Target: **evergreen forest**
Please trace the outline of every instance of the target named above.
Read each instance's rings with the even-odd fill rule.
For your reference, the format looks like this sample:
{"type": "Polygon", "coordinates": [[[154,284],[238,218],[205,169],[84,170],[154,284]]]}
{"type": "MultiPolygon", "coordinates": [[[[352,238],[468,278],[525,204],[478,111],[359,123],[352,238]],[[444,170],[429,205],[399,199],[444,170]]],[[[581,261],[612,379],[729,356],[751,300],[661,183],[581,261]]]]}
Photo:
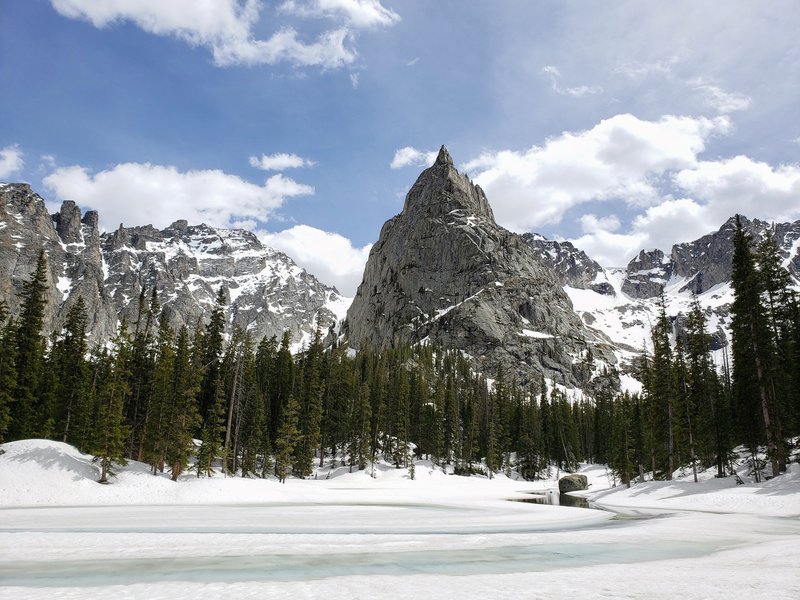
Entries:
{"type": "MultiPolygon", "coordinates": [[[[90,349],[87,344],[87,310],[82,298],[70,308],[61,331],[44,334],[47,256],[41,252],[34,273],[21,289],[19,315],[11,319],[7,304],[0,300],[0,442],[41,437],[66,442],[96,457],[104,483],[113,475],[114,466],[131,459],[149,464],[154,474],[167,473],[175,480],[189,469],[200,478],[220,472],[243,477],[310,477],[316,465],[343,466],[362,471],[381,459],[413,473],[413,459],[427,459],[455,474],[492,476],[499,472],[534,479],[576,469],[581,461],[608,465],[616,480],[629,485],[648,476],[669,480],[677,469],[715,469],[719,477],[732,473],[733,448],[745,446],[755,479],[785,471],[791,437],[800,434],[800,311],[789,274],[771,236],[756,248],[739,223],[734,237],[730,361],[713,364],[705,312],[697,301],[679,329],[667,315],[663,293],[649,351],[643,352],[636,367],[643,393],[608,394],[575,400],[542,381],[523,387],[508,373],[478,374],[459,350],[421,345],[352,352],[345,344],[325,343],[329,332],[318,331],[304,351],[292,356],[290,335],[254,340],[243,330],[228,331],[223,289],[208,322],[174,332],[160,306],[157,290],[141,291],[136,322],[121,323],[113,341],[90,349]]],[[[611,375],[605,367],[595,370],[595,378],[611,375]]]]}

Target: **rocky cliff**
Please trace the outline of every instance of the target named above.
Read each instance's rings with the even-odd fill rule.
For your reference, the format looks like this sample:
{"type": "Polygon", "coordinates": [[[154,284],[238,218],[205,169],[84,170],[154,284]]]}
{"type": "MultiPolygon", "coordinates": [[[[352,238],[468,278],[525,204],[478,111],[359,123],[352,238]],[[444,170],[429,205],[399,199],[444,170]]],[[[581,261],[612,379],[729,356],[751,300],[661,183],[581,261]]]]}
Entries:
{"type": "Polygon", "coordinates": [[[484,192],[456,169],[447,150],[443,146],[433,166],[423,172],[407,194],[402,212],[385,223],[368,259],[361,285],[347,314],[347,334],[352,346],[388,347],[398,343],[432,343],[468,353],[478,369],[492,377],[501,365],[524,383],[536,381],[543,375],[556,383],[575,388],[590,387],[597,367],[616,361],[600,334],[587,328],[576,315],[556,273],[542,263],[528,244],[519,236],[497,226],[484,192]],[[596,359],[590,366],[589,355],[596,359]]]}
{"type": "Polygon", "coordinates": [[[99,233],[97,212],[89,211],[84,216],[74,202],[64,202],[58,213],[50,216],[42,199],[26,184],[5,184],[0,187],[0,298],[8,300],[14,314],[18,307],[17,294],[23,281],[31,276],[40,248],[46,251],[49,270],[49,297],[46,330],[58,329],[69,306],[81,295],[88,304],[91,341],[104,341],[113,336],[120,320],[135,321],[139,295],[143,287],[148,290],[157,289],[160,303],[174,328],[184,324],[191,328],[208,316],[220,286],[227,292],[229,323],[247,329],[255,339],[291,331],[296,349],[309,339],[317,323],[324,330],[334,326],[350,301],[296,265],[288,256],[264,246],[252,233],[242,230],[217,229],[204,225],[191,226],[185,221],[177,221],[162,231],[150,226],[117,228],[114,232],[99,233]]]}

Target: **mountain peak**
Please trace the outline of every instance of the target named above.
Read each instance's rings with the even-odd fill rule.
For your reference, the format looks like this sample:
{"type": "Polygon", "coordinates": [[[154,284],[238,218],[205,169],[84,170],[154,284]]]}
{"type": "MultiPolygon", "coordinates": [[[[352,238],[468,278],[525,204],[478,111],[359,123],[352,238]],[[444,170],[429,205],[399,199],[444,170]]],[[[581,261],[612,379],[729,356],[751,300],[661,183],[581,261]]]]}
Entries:
{"type": "Polygon", "coordinates": [[[444,165],[453,166],[453,162],[452,158],[447,149],[445,145],[442,145],[439,151],[438,155],[434,164],[437,165],[444,165]]]}
{"type": "Polygon", "coordinates": [[[481,188],[473,184],[467,176],[461,173],[455,168],[453,160],[446,147],[443,144],[434,164],[422,172],[406,196],[403,214],[413,213],[418,216],[437,217],[454,214],[453,211],[465,212],[465,216],[474,216],[483,218],[494,224],[494,217],[485,194],[481,188]]]}

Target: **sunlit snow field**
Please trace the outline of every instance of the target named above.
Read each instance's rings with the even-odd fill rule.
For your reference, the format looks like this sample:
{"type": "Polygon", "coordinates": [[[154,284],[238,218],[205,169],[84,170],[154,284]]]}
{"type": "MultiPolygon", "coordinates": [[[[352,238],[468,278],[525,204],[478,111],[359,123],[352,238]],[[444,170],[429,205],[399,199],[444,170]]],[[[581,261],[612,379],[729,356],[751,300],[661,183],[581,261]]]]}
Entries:
{"type": "Polygon", "coordinates": [[[63,444],[34,440],[4,444],[0,467],[0,598],[446,598],[800,598],[800,469],[794,464],[788,474],[762,484],[737,486],[733,480],[659,482],[612,490],[604,468],[587,468],[592,500],[610,511],[508,501],[526,499],[555,485],[555,481],[534,482],[449,476],[420,461],[412,481],[405,469],[377,468],[373,473],[336,470],[329,479],[276,481],[186,477],[177,483],[149,474],[146,466],[131,462],[111,485],[96,485],[97,471],[90,458],[63,444]]]}

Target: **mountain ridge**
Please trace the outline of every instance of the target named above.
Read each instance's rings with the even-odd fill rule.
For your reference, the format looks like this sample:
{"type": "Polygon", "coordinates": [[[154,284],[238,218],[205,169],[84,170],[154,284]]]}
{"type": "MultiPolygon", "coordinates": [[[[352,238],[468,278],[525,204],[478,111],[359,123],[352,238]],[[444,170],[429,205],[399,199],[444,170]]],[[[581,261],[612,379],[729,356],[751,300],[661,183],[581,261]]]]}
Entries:
{"type": "Polygon", "coordinates": [[[295,351],[309,341],[317,325],[325,332],[336,326],[349,302],[333,287],[324,285],[284,254],[263,245],[253,233],[245,230],[215,228],[204,224],[192,226],[182,219],[161,230],[149,225],[119,228],[110,232],[99,232],[97,211],[87,211],[83,216],[75,202],[65,201],[58,212],[50,216],[42,198],[26,184],[3,184],[0,188],[0,284],[0,298],[6,298],[14,315],[18,307],[17,294],[23,281],[31,275],[40,248],[48,255],[48,310],[45,317],[48,330],[58,329],[68,308],[82,295],[88,306],[90,341],[104,341],[112,338],[120,321],[135,322],[140,290],[157,288],[160,303],[173,328],[186,324],[190,329],[209,315],[219,288],[224,288],[228,301],[229,324],[243,328],[257,338],[291,332],[295,351]]]}

